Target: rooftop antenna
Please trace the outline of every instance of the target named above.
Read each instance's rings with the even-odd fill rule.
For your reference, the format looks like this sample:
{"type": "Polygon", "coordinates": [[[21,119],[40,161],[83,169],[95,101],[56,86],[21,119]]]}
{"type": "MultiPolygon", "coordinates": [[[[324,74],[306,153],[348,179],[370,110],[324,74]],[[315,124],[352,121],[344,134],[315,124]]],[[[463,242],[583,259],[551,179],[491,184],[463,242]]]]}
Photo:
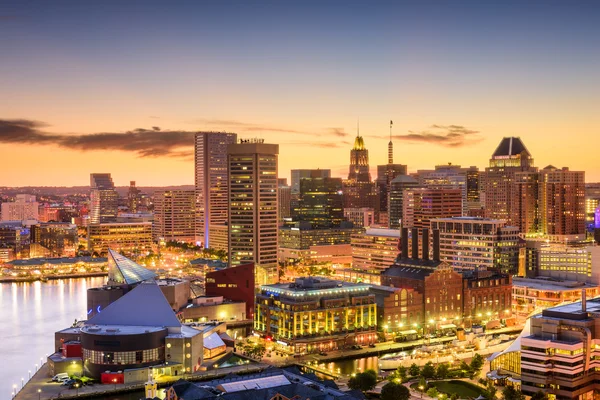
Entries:
{"type": "Polygon", "coordinates": [[[361,136],[359,134],[359,117],[357,117],[357,137],[361,136]]]}
{"type": "Polygon", "coordinates": [[[390,120],[390,140],[388,144],[388,164],[393,164],[393,152],[392,133],[393,122],[394,121],[390,120]]]}

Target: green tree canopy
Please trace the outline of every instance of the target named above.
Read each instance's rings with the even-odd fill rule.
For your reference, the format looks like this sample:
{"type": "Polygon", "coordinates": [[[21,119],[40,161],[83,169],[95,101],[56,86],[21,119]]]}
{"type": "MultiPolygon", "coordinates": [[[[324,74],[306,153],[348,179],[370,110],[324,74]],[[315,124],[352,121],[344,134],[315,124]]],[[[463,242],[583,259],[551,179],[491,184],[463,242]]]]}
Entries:
{"type": "Polygon", "coordinates": [[[401,384],[397,384],[393,382],[390,382],[385,385],[382,388],[380,399],[383,400],[410,400],[410,392],[408,388],[401,384]]]}
{"type": "Polygon", "coordinates": [[[420,370],[419,366],[415,363],[413,363],[409,368],[409,374],[414,377],[415,376],[419,376],[420,374],[420,370]]]}
{"type": "Polygon", "coordinates": [[[434,378],[436,372],[432,362],[430,361],[424,365],[421,371],[421,376],[426,379],[430,379],[434,378]]]}
{"type": "Polygon", "coordinates": [[[436,371],[436,377],[439,379],[444,379],[448,377],[449,371],[449,365],[445,363],[441,363],[443,364],[439,364],[436,371]]]}
{"type": "Polygon", "coordinates": [[[512,386],[508,386],[502,391],[503,399],[506,400],[524,400],[525,398],[521,391],[516,389],[512,386]]]}
{"type": "Polygon", "coordinates": [[[376,386],[377,380],[376,372],[372,370],[368,370],[357,374],[353,377],[351,377],[348,383],[348,387],[353,390],[360,390],[364,392],[371,390],[376,386]]]}

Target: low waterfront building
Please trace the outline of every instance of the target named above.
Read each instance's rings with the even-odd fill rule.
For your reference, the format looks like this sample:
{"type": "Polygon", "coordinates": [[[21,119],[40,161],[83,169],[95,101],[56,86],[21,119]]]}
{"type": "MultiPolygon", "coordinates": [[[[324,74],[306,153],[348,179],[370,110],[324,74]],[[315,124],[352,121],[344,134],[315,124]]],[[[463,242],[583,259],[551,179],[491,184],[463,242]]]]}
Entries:
{"type": "Polygon", "coordinates": [[[108,264],[107,258],[79,257],[64,257],[62,258],[37,258],[18,260],[14,260],[6,263],[5,267],[21,272],[33,273],[36,271],[43,275],[51,274],[90,273],[100,273],[106,270],[108,264]]]}
{"type": "Polygon", "coordinates": [[[52,257],[74,257],[78,250],[79,242],[77,225],[65,223],[48,222],[50,223],[41,223],[36,225],[32,225],[30,232],[32,244],[38,244],[46,248],[52,257]]]}
{"type": "Polygon", "coordinates": [[[263,285],[256,297],[254,320],[254,331],[262,336],[283,343],[291,348],[294,353],[307,353],[345,348],[355,344],[367,344],[375,342],[377,338],[376,330],[377,318],[375,295],[371,293],[369,285],[354,284],[326,279],[317,279],[309,277],[296,279],[295,283],[287,284],[263,285]]]}
{"type": "Polygon", "coordinates": [[[464,316],[470,320],[471,324],[479,324],[485,321],[505,321],[512,317],[512,277],[509,275],[504,275],[493,271],[476,269],[476,270],[463,273],[464,316]]]}
{"type": "Polygon", "coordinates": [[[593,298],[600,295],[600,287],[596,285],[572,281],[557,281],[549,279],[539,278],[520,278],[514,277],[512,282],[513,286],[512,295],[512,309],[513,313],[517,318],[524,319],[531,315],[544,309],[557,306],[561,304],[568,303],[581,300],[582,288],[588,298],[593,298]]]}
{"type": "Polygon", "coordinates": [[[421,313],[423,301],[423,296],[414,289],[408,288],[409,289],[377,285],[371,285],[370,291],[375,295],[377,307],[377,324],[378,330],[387,333],[391,332],[406,333],[410,331],[417,335],[416,327],[421,321],[416,318],[421,313]]]}
{"type": "Polygon", "coordinates": [[[109,249],[115,250],[121,253],[132,254],[142,254],[152,249],[152,223],[148,222],[143,222],[139,223],[112,223],[90,224],[88,228],[87,238],[89,251],[101,255],[106,255],[109,249]]]}
{"type": "Polygon", "coordinates": [[[352,235],[352,268],[358,270],[374,273],[379,273],[390,267],[396,260],[399,250],[400,230],[372,228],[363,232],[352,235]]]}
{"type": "Polygon", "coordinates": [[[524,394],[531,396],[541,390],[551,398],[562,399],[591,399],[598,396],[597,381],[600,377],[600,332],[599,328],[600,316],[600,299],[586,300],[579,302],[545,309],[539,314],[530,318],[531,330],[529,336],[521,338],[521,389],[524,394]]]}
{"type": "MultiPolygon", "coordinates": [[[[85,375],[104,382],[106,374],[119,383],[126,383],[140,380],[140,372],[143,380],[147,375],[145,368],[152,367],[159,372],[166,375],[176,375],[198,371],[203,361],[203,331],[182,325],[156,283],[152,282],[143,282],[85,322],[57,333],[56,338],[62,342],[77,341],[81,344],[83,371],[85,375]]],[[[56,358],[48,360],[53,364],[61,364],[56,358]]],[[[51,371],[57,371],[58,367],[52,366],[51,371]]]]}

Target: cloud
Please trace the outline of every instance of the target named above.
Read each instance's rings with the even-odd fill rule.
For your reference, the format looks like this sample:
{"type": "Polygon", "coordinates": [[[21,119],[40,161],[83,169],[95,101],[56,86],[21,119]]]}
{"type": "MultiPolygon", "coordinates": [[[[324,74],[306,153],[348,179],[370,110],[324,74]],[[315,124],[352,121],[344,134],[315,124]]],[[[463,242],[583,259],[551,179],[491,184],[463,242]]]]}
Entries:
{"type": "Polygon", "coordinates": [[[345,132],[344,129],[345,128],[329,128],[329,133],[332,135],[339,137],[345,137],[349,136],[349,133],[345,132]]]}
{"type": "Polygon", "coordinates": [[[107,132],[88,134],[59,134],[47,133],[42,130],[49,125],[40,122],[31,120],[0,120],[0,144],[31,144],[54,145],[67,149],[83,151],[104,150],[118,150],[136,153],[140,157],[166,157],[189,158],[191,153],[189,149],[193,146],[195,132],[162,130],[156,126],[149,129],[140,128],[125,132],[107,132]]]}
{"type": "MultiPolygon", "coordinates": [[[[461,125],[441,125],[435,124],[430,126],[427,130],[419,131],[409,131],[409,133],[404,135],[393,135],[394,139],[410,143],[426,143],[438,145],[446,147],[459,147],[473,145],[483,140],[479,131],[467,128],[461,125]]],[[[378,136],[377,138],[384,139],[388,137],[378,136]]]]}

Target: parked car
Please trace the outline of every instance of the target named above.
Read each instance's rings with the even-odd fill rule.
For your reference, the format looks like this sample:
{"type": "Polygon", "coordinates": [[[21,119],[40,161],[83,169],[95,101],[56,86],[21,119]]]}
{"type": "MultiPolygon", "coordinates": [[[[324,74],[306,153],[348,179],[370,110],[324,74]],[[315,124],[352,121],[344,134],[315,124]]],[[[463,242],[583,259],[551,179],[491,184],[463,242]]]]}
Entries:
{"type": "Polygon", "coordinates": [[[69,378],[68,373],[58,373],[60,374],[56,374],[52,379],[52,381],[57,382],[59,382],[69,378]]]}
{"type": "Polygon", "coordinates": [[[322,351],[318,353],[320,354],[319,355],[323,356],[327,356],[327,353],[323,351],[322,351]]]}
{"type": "Polygon", "coordinates": [[[376,345],[373,343],[372,343],[368,345],[370,346],[368,347],[372,348],[376,348],[376,345]]]}
{"type": "Polygon", "coordinates": [[[66,379],[68,380],[64,380],[61,385],[64,386],[69,386],[75,383],[76,383],[76,381],[72,379],[66,379]]]}
{"type": "Polygon", "coordinates": [[[362,349],[362,346],[358,345],[354,345],[350,348],[354,350],[358,350],[362,349]]]}

